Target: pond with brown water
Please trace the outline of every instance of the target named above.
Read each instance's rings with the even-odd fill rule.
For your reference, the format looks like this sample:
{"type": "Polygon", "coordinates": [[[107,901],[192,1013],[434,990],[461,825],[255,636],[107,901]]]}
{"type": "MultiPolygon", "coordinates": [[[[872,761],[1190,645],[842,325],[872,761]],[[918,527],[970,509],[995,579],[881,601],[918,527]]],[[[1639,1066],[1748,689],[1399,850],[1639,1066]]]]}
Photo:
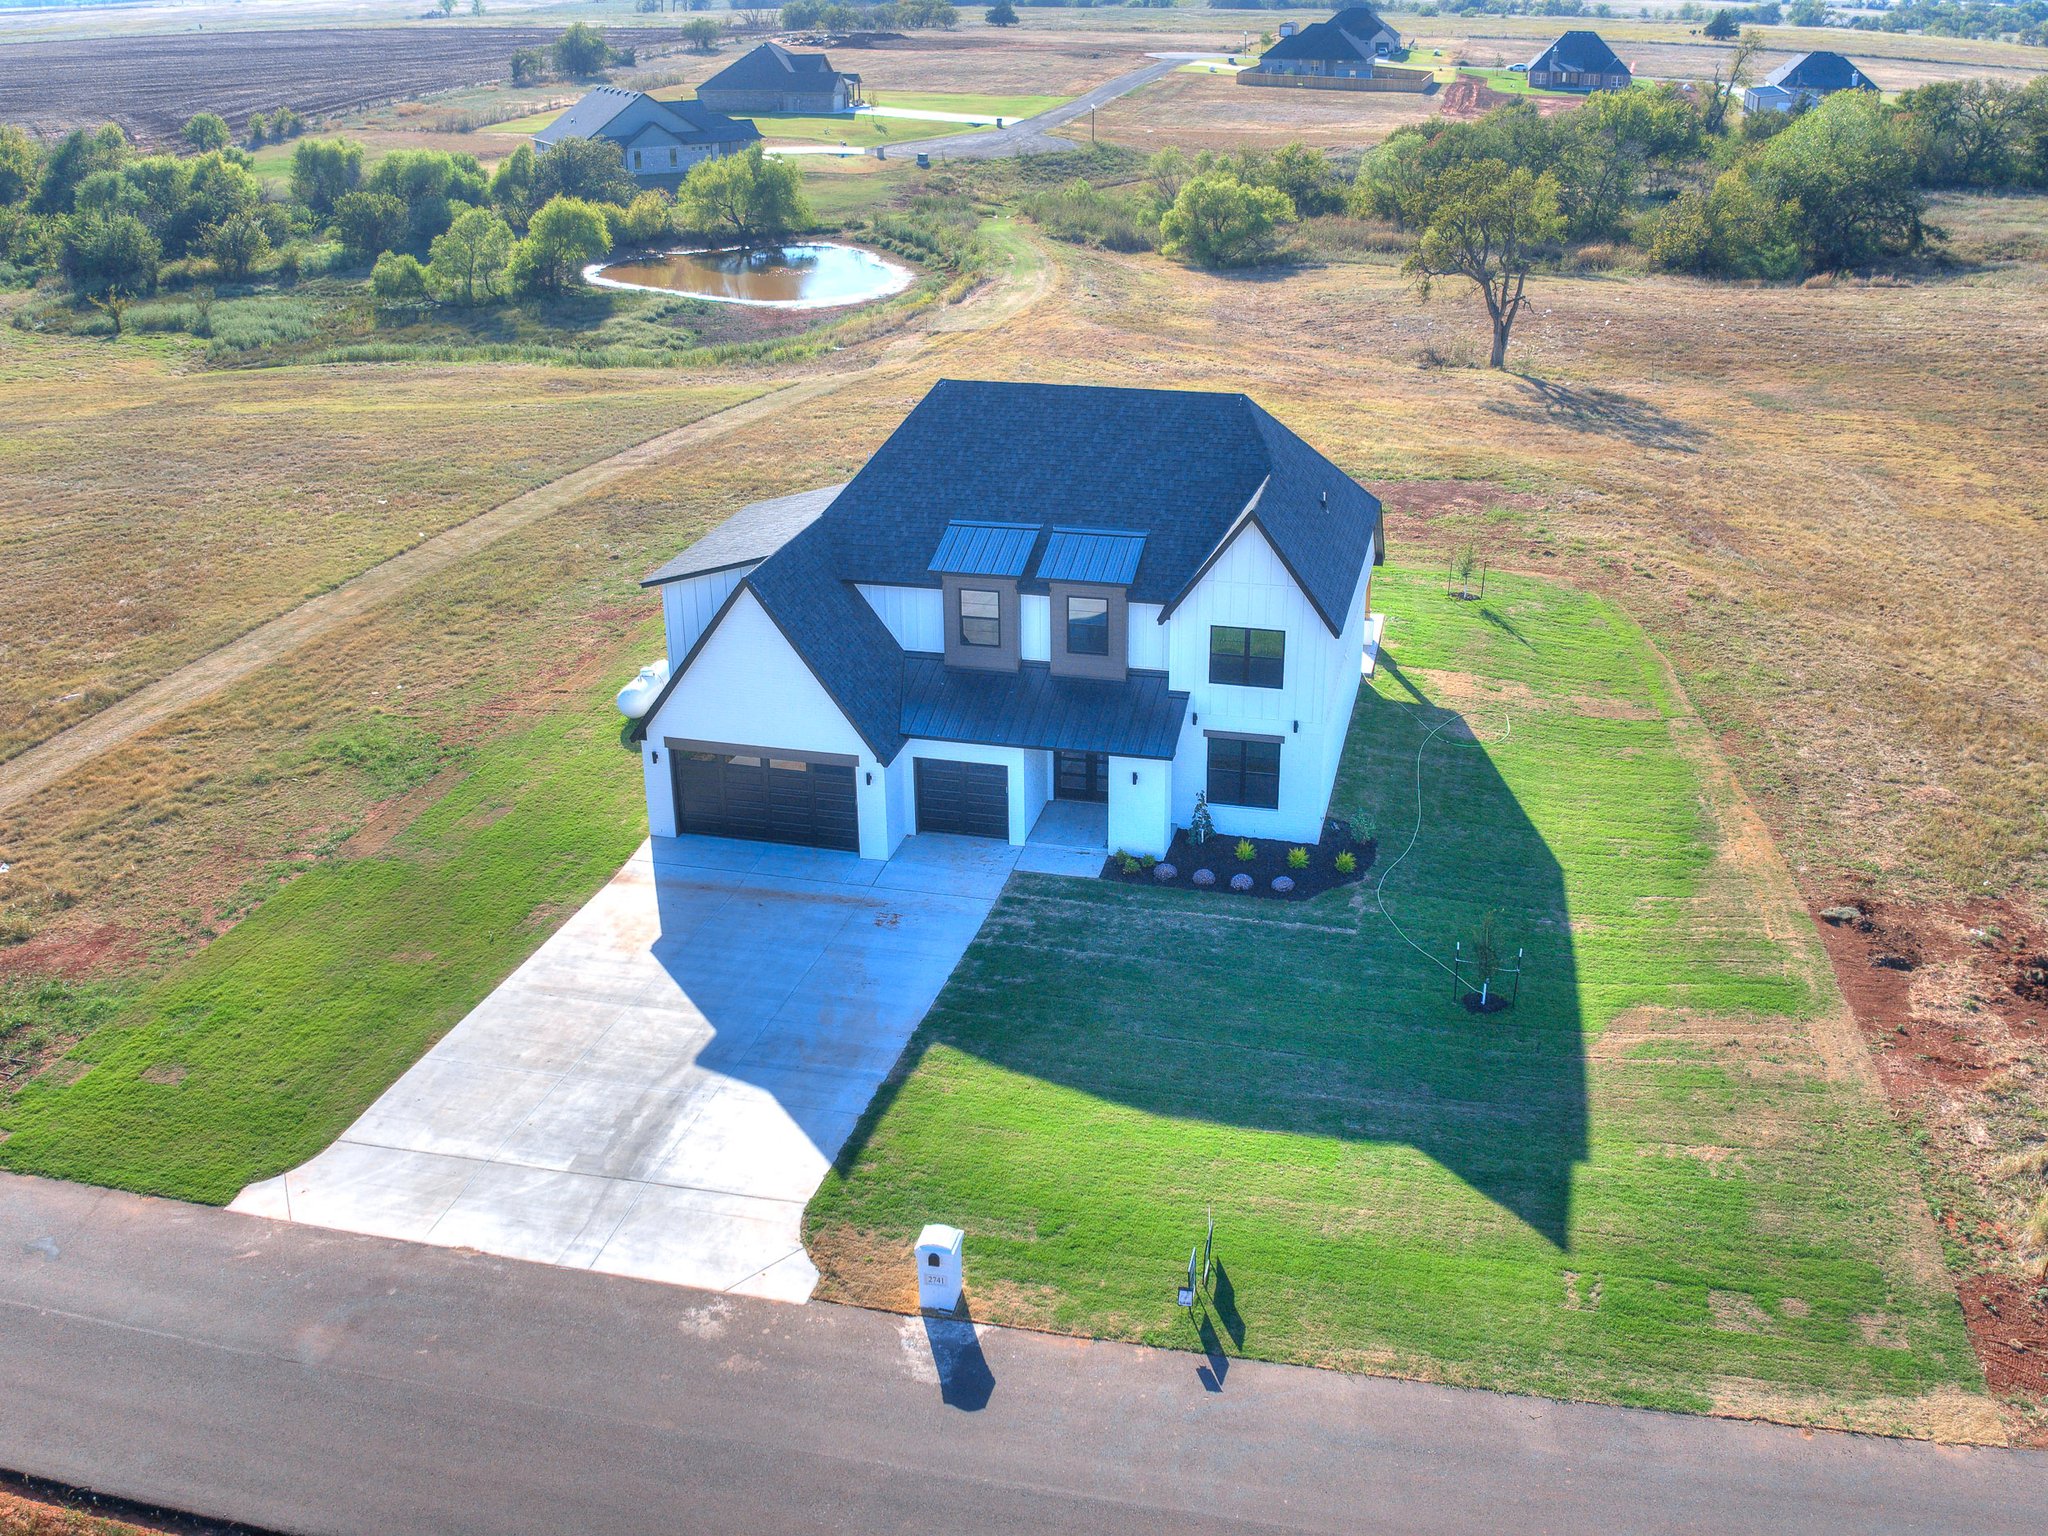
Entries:
{"type": "Polygon", "coordinates": [[[868,250],[832,242],[806,241],[761,246],[688,250],[644,254],[586,269],[585,278],[599,286],[673,293],[722,302],[789,309],[820,308],[860,304],[901,292],[916,279],[911,268],[868,250]]]}

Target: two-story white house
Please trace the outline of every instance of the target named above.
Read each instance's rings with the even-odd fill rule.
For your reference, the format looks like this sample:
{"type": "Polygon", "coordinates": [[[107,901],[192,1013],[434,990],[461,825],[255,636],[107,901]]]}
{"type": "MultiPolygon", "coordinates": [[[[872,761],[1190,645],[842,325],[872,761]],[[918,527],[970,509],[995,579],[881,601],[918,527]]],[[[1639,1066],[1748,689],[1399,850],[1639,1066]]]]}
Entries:
{"type": "Polygon", "coordinates": [[[1383,556],[1380,502],[1245,395],[940,381],[849,483],[749,506],[644,580],[663,594],[670,678],[636,726],[653,834],[704,833],[841,848],[884,859],[912,832],[964,833],[1023,843],[1050,800],[1100,804],[1106,847],[1161,856],[1204,792],[1218,832],[1313,842],[1319,835],[1362,675],[1373,569],[1383,556]]]}

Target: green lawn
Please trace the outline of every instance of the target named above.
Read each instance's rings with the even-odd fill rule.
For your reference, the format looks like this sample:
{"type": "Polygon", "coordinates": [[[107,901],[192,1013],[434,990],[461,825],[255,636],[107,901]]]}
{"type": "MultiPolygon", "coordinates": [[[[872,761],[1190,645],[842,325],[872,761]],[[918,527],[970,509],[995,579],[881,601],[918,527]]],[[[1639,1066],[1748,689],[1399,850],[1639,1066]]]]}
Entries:
{"type": "MultiPolygon", "coordinates": [[[[311,868],[258,907],[254,914],[88,1034],[58,1071],[34,1079],[0,1115],[0,1167],[215,1203],[230,1201],[245,1183],[295,1166],[328,1144],[390,1083],[540,944],[556,923],[602,885],[645,834],[638,770],[617,744],[617,716],[608,707],[545,722],[475,750],[450,788],[381,854],[311,868]]],[[[403,779],[435,771],[411,738],[373,735],[327,746],[337,762],[403,779]]]]}
{"type": "Polygon", "coordinates": [[[908,1242],[927,1220],[966,1228],[970,1300],[977,1317],[1073,1332],[1577,1397],[1910,1429],[1985,1400],[1900,1138],[1860,1076],[1823,957],[1761,834],[1752,832],[1700,729],[1637,629],[1603,601],[1533,579],[1495,579],[1483,604],[1445,599],[1440,574],[1384,571],[1375,602],[1391,615],[1389,659],[1361,698],[1334,806],[1377,821],[1385,872],[1414,827],[1417,747],[1451,704],[1464,711],[1480,740],[1437,737],[1423,753],[1423,835],[1386,884],[1387,907],[1437,957],[1489,914],[1529,964],[1515,1012],[1476,1018],[1452,1003],[1447,975],[1395,935],[1366,886],[1295,906],[1031,876],[1014,879],[806,1217],[828,1297],[900,1302],[908,1242]],[[1175,1278],[1212,1207],[1221,1266],[1196,1313],[1174,1306],[1175,1278]]]}
{"type": "Polygon", "coordinates": [[[1455,74],[1480,80],[1492,89],[1503,93],[1536,96],[1567,96],[1588,94],[1535,88],[1529,84],[1526,73],[1504,69],[1488,69],[1460,67],[1455,74]]]}

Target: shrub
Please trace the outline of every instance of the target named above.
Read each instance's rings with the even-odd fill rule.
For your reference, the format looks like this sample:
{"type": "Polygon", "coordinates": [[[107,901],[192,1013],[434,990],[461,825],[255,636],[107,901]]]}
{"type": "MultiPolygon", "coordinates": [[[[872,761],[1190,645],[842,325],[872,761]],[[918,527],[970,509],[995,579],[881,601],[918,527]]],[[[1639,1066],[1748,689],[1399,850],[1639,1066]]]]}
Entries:
{"type": "Polygon", "coordinates": [[[1216,878],[1212,870],[1204,868],[1196,870],[1191,877],[1191,882],[1196,886],[1205,888],[1213,886],[1216,878]]]}
{"type": "Polygon", "coordinates": [[[1249,862],[1257,857],[1257,848],[1254,842],[1247,838],[1239,838],[1235,844],[1233,851],[1236,858],[1241,862],[1249,862]]]}
{"type": "Polygon", "coordinates": [[[726,29],[722,25],[708,17],[699,16],[685,22],[680,29],[680,33],[685,42],[695,51],[709,53],[714,52],[726,29]]]}
{"type": "Polygon", "coordinates": [[[542,207],[531,220],[528,237],[515,246],[510,264],[513,287],[522,292],[557,292],[580,281],[582,267],[607,253],[612,243],[603,212],[595,204],[559,196],[542,207]]]}
{"type": "Polygon", "coordinates": [[[334,209],[335,230],[343,248],[358,266],[403,243],[407,227],[407,208],[398,197],[385,192],[351,191],[337,199],[334,209]]]}
{"type": "Polygon", "coordinates": [[[573,78],[588,78],[602,71],[611,60],[612,52],[599,28],[578,21],[570,25],[553,45],[551,51],[555,68],[562,75],[573,78]]]}
{"type": "Polygon", "coordinates": [[[1340,875],[1349,876],[1357,871],[1357,858],[1350,850],[1344,850],[1337,855],[1333,865],[1340,875]]]}
{"type": "Polygon", "coordinates": [[[260,220],[248,213],[236,213],[216,227],[209,238],[209,250],[219,265],[223,276],[235,281],[243,281],[270,250],[269,238],[260,220]]]}
{"type": "Polygon", "coordinates": [[[646,244],[662,239],[671,233],[673,226],[673,204],[663,192],[653,190],[639,192],[625,209],[607,216],[615,244],[646,244]]]}
{"type": "Polygon", "coordinates": [[[1306,869],[1310,862],[1308,853],[1305,847],[1296,846],[1290,849],[1285,857],[1289,868],[1297,870],[1306,869]]]}
{"type": "Polygon", "coordinates": [[[1189,840],[1197,846],[1205,844],[1214,831],[1213,822],[1204,790],[1198,792],[1188,829],[1189,840]]]}
{"type": "Polygon", "coordinates": [[[1230,890],[1240,893],[1247,892],[1253,889],[1255,883],[1252,877],[1248,874],[1241,872],[1232,876],[1230,883],[1230,890]]]}
{"type": "Polygon", "coordinates": [[[446,231],[432,241],[429,272],[437,289],[446,295],[458,295],[465,305],[475,305],[480,294],[487,299],[492,296],[498,279],[508,265],[514,244],[513,232],[503,219],[489,209],[472,208],[457,217],[446,231]]]}
{"type": "Polygon", "coordinates": [[[1173,864],[1166,862],[1160,862],[1153,867],[1153,877],[1161,883],[1169,883],[1177,877],[1177,869],[1173,864]]]}
{"type": "Polygon", "coordinates": [[[376,262],[371,275],[371,290],[378,304],[393,307],[415,307],[425,303],[428,295],[427,269],[412,255],[386,251],[376,262]]]}
{"type": "Polygon", "coordinates": [[[1138,858],[1127,851],[1119,851],[1115,856],[1116,863],[1124,875],[1130,875],[1138,873],[1142,867],[1138,858]]]}
{"type": "Polygon", "coordinates": [[[160,242],[133,214],[122,213],[117,215],[81,214],[69,219],[60,255],[61,269],[75,291],[85,297],[99,299],[130,297],[154,290],[162,254],[160,242]]]}
{"type": "Polygon", "coordinates": [[[1149,209],[1134,198],[1109,194],[1094,188],[1086,179],[1078,178],[1061,188],[1040,192],[1024,199],[1023,211],[1053,237],[1086,246],[1117,251],[1150,250],[1157,242],[1158,226],[1149,209]]]}
{"type": "Polygon", "coordinates": [[[1284,894],[1292,892],[1295,888],[1296,882],[1290,877],[1286,875],[1281,875],[1274,878],[1271,883],[1271,889],[1277,893],[1284,894]]]}
{"type": "Polygon", "coordinates": [[[226,121],[218,115],[210,112],[201,112],[189,118],[184,125],[182,134],[188,146],[200,153],[224,149],[232,142],[232,134],[226,121]]]}
{"type": "Polygon", "coordinates": [[[1294,219],[1294,210],[1286,195],[1270,187],[1248,186],[1229,174],[1214,173],[1197,177],[1187,183],[1161,220],[1162,251],[1169,256],[1199,266],[1226,268],[1256,264],[1272,255],[1276,229],[1294,219]]]}
{"type": "Polygon", "coordinates": [[[344,139],[303,140],[294,147],[291,174],[291,193],[317,216],[330,214],[341,197],[357,188],[361,180],[364,150],[360,143],[344,139]]]}

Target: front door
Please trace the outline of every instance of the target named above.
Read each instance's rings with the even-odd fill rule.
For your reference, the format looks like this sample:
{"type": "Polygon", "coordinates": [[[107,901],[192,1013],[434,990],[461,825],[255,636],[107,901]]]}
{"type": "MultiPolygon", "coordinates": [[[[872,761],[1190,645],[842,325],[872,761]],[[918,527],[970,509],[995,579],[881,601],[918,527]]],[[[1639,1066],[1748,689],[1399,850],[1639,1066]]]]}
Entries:
{"type": "Polygon", "coordinates": [[[1059,751],[1055,753],[1055,798],[1101,803],[1107,801],[1107,754],[1059,751]]]}

